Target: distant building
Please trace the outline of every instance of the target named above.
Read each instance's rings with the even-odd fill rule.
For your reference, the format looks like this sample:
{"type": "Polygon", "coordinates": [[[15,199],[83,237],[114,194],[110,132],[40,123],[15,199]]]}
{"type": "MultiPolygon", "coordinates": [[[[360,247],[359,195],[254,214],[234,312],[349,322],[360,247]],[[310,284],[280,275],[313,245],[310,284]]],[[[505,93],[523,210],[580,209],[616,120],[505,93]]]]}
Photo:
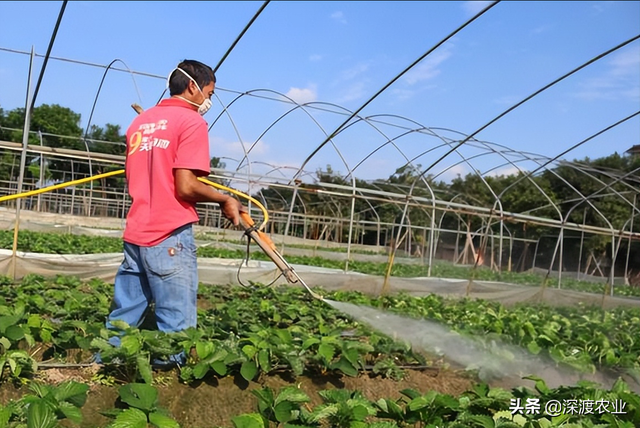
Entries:
{"type": "Polygon", "coordinates": [[[640,155],[640,143],[639,145],[635,145],[633,146],[625,152],[627,154],[632,156],[636,156],[640,155]]]}

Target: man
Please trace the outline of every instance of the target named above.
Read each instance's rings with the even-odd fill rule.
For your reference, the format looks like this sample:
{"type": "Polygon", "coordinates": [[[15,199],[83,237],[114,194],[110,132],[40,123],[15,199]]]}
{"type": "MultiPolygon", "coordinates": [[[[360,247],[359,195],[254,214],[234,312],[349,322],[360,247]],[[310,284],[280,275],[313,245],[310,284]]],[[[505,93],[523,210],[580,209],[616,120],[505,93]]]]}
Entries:
{"type": "MultiPolygon", "coordinates": [[[[113,329],[112,321],[121,320],[132,326],[139,327],[150,304],[155,302],[155,317],[159,330],[167,332],[180,331],[197,325],[197,298],[198,280],[196,250],[192,227],[199,219],[195,205],[198,201],[219,203],[224,216],[238,226],[241,212],[246,211],[240,202],[199,181],[197,177],[208,176],[210,163],[208,125],[202,117],[210,107],[216,80],[213,70],[208,66],[195,60],[184,60],[170,74],[167,81],[170,97],[137,116],[127,131],[127,150],[125,168],[128,190],[132,200],[123,236],[124,244],[124,259],[116,274],[112,309],[107,321],[107,327],[113,329]]],[[[171,358],[170,364],[184,364],[185,358],[183,353],[171,358]]],[[[110,342],[118,347],[120,337],[115,337],[110,342]]]]}

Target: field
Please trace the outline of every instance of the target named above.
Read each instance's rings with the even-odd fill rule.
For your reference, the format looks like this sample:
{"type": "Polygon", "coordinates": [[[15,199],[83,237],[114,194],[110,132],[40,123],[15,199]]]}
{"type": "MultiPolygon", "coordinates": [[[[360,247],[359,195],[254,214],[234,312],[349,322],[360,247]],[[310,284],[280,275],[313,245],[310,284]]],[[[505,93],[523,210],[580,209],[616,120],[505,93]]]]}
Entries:
{"type": "MultiPolygon", "coordinates": [[[[356,292],[317,290],[329,300],[377,309],[413,320],[430,320],[465,337],[474,337],[488,349],[498,340],[520,348],[548,362],[549,368],[562,368],[586,377],[597,372],[617,381],[607,385],[585,381],[553,388],[545,373],[522,373],[519,385],[482,373],[474,365],[460,366],[439,355],[385,335],[296,287],[236,287],[200,284],[198,328],[170,335],[155,331],[152,316],[139,328],[122,325],[123,345],[116,349],[106,343],[111,333],[103,328],[110,302],[112,285],[97,279],[85,281],[62,275],[51,278],[29,275],[18,281],[0,278],[0,427],[182,427],[186,428],[241,427],[585,427],[604,426],[635,427],[640,424],[640,399],[634,379],[640,372],[640,308],[603,309],[585,306],[567,308],[538,305],[503,305],[482,300],[448,299],[439,296],[411,297],[407,295],[371,296],[356,292]],[[183,350],[190,355],[186,366],[168,371],[155,370],[149,362],[183,350]],[[106,365],[89,364],[96,351],[100,351],[106,365]]],[[[79,237],[21,232],[22,250],[55,253],[120,252],[120,239],[79,237]]],[[[421,266],[400,265],[395,275],[414,275],[421,266]]],[[[383,268],[375,264],[356,264],[356,268],[377,274],[383,268]]],[[[326,259],[316,258],[311,262],[330,264],[326,259]]],[[[517,355],[502,355],[515,360],[517,355]]]]}

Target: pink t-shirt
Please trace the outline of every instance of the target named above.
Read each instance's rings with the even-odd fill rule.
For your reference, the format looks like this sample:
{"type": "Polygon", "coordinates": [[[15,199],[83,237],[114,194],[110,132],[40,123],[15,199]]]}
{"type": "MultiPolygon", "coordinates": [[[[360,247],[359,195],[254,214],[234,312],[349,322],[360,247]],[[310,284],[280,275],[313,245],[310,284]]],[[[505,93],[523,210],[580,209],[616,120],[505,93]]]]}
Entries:
{"type": "Polygon", "coordinates": [[[193,203],[182,200],[176,195],[174,169],[191,169],[198,176],[207,176],[210,170],[208,127],[204,119],[185,101],[175,98],[163,99],[157,106],[140,114],[132,123],[127,131],[127,152],[125,170],[129,193],[132,199],[132,204],[128,213],[123,238],[127,242],[142,246],[151,246],[159,243],[167,237],[176,229],[186,224],[197,222],[199,218],[193,203]]]}

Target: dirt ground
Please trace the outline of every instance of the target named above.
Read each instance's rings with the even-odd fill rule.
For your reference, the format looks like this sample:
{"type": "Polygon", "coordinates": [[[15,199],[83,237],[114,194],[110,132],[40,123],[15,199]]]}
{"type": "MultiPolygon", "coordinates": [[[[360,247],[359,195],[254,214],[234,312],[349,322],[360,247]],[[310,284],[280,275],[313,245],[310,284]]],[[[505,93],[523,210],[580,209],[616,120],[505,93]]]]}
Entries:
{"type": "MultiPolygon", "coordinates": [[[[155,373],[156,387],[159,392],[159,405],[167,410],[180,424],[182,428],[232,427],[231,418],[243,413],[255,412],[257,408],[257,398],[249,391],[267,386],[276,391],[289,385],[298,385],[310,398],[312,407],[322,402],[317,392],[326,389],[339,389],[358,390],[371,400],[382,398],[400,398],[402,389],[409,388],[425,393],[432,390],[453,395],[457,395],[469,389],[473,384],[473,380],[467,373],[448,370],[429,369],[407,371],[405,378],[399,381],[363,374],[357,377],[340,376],[335,374],[313,377],[302,376],[295,378],[285,375],[263,376],[250,383],[239,377],[208,378],[202,381],[190,384],[180,382],[177,370],[155,373]]],[[[56,368],[39,371],[38,378],[47,383],[56,384],[66,380],[84,381],[91,384],[86,404],[82,407],[83,419],[82,428],[106,427],[112,420],[99,412],[119,407],[117,386],[108,386],[90,382],[95,371],[86,368],[78,369],[60,369],[56,368]]],[[[0,385],[0,403],[6,404],[10,400],[15,400],[30,392],[27,386],[19,387],[7,383],[0,385]]]]}

